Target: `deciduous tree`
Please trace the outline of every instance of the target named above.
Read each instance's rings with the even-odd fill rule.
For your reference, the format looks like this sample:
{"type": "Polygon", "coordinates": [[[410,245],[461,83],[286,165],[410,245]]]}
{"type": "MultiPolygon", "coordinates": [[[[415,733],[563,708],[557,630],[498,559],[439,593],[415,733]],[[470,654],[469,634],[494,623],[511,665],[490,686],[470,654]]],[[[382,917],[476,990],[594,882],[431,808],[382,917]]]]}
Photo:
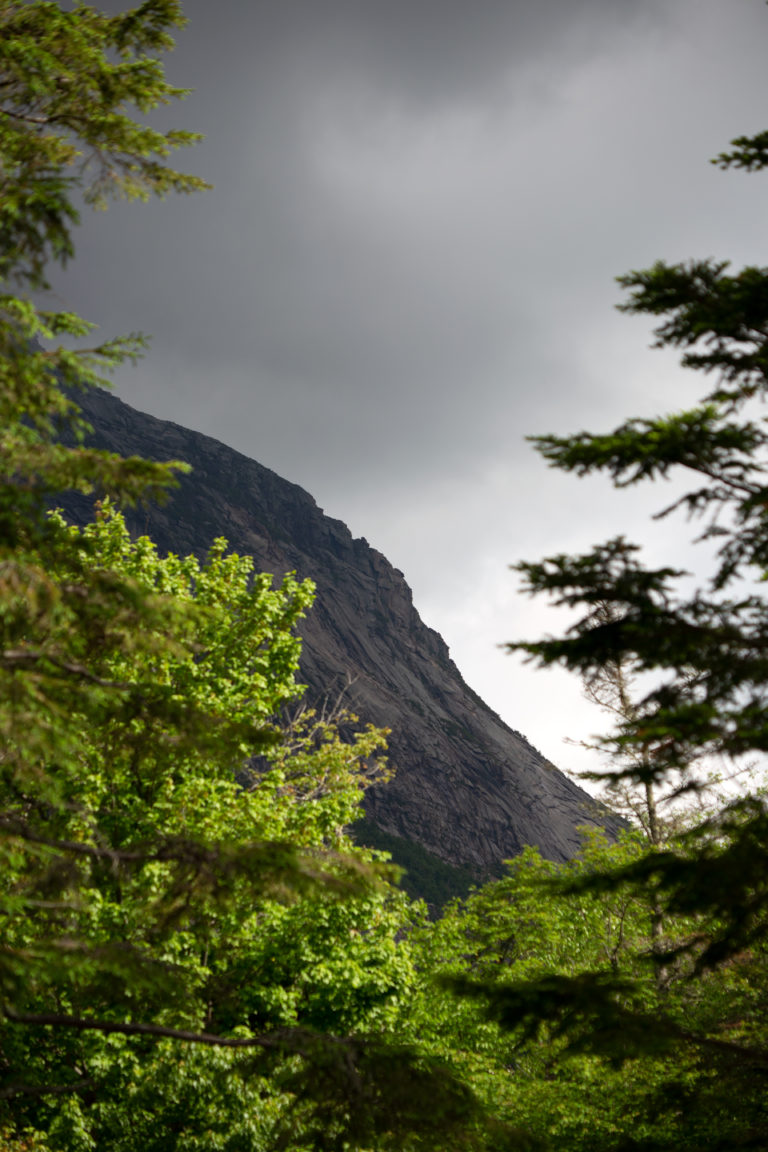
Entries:
{"type": "Polygon", "coordinates": [[[166,81],[160,58],[184,20],[177,0],[150,0],[114,17],[79,2],[68,10],[52,0],[0,0],[0,903],[4,937],[0,953],[0,1130],[5,1147],[60,1149],[122,1148],[422,1148],[476,1146],[479,1113],[471,1091],[433,1059],[393,1037],[387,1026],[409,970],[407,945],[397,940],[403,905],[368,852],[354,849],[342,829],[356,817],[383,735],[367,728],[350,741],[321,716],[283,725],[280,711],[298,693],[295,623],[311,602],[311,585],[288,576],[277,586],[218,542],[203,566],[190,558],[160,557],[149,539],[131,540],[105,497],[127,502],[160,497],[182,464],[159,464],[86,449],[76,391],[104,382],[103,372],[143,348],[141,337],[111,340],[75,351],[58,340],[83,338],[91,327],[77,316],[45,308],[46,269],[73,257],[78,197],[100,208],[111,195],[145,198],[204,186],[166,163],[171,151],[197,137],[148,127],[142,115],[184,94],[166,81]],[[78,531],[47,511],[56,494],[71,487],[103,499],[94,525],[78,531]]]}

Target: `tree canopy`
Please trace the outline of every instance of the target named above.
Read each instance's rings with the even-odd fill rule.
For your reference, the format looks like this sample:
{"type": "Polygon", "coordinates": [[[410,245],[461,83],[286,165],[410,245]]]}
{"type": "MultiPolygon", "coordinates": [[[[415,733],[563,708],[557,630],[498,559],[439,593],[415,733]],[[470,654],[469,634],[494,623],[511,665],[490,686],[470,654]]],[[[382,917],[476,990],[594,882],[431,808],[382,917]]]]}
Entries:
{"type": "MultiPolygon", "coordinates": [[[[621,277],[627,312],[655,317],[657,346],[680,348],[683,366],[708,378],[701,402],[687,411],[628,420],[609,434],[533,438],[551,465],[579,475],[603,471],[620,487],[681,473],[691,486],[659,515],[690,514],[713,567],[694,584],[673,565],[645,566],[639,546],[617,537],[580,556],[558,555],[518,565],[527,590],[581,612],[563,636],[510,644],[543,665],[561,663],[580,674],[618,719],[604,743],[615,790],[638,788],[642,831],[629,829],[616,845],[592,835],[578,859],[558,866],[529,848],[495,881],[453,904],[433,923],[395,887],[380,853],[354,847],[345,830],[360,817],[363,790],[385,777],[384,734],[342,713],[316,714],[299,703],[297,622],[312,604],[312,582],[267,576],[216,540],[205,560],[160,555],[151,540],[128,534],[118,506],[162,497],[183,464],[129,459],[88,448],[76,396],[144,347],[138,335],[71,349],[91,328],[78,316],[44,307],[49,265],[72,259],[80,204],[201,189],[204,183],[169,166],[171,152],[197,137],[147,127],[144,114],[185,94],[166,80],[161,58],[184,19],[177,0],[149,0],[118,16],[44,0],[0,0],[0,917],[0,1146],[19,1152],[167,1152],[468,1149],[488,1152],[764,1149],[768,1143],[765,1093],[768,1064],[768,810],[761,790],[708,798],[699,765],[708,756],[738,767],[764,755],[768,741],[767,657],[768,437],[760,405],[768,388],[768,270],[709,260],[655,267],[621,277]],[[77,529],[52,510],[58,493],[73,488],[94,496],[94,523],[77,529]],[[660,811],[668,792],[703,796],[697,811],[666,825],[660,811]],[[649,689],[631,697],[632,678],[649,689]]],[[[714,163],[752,171],[768,166],[766,135],[738,139],[714,163]]]]}

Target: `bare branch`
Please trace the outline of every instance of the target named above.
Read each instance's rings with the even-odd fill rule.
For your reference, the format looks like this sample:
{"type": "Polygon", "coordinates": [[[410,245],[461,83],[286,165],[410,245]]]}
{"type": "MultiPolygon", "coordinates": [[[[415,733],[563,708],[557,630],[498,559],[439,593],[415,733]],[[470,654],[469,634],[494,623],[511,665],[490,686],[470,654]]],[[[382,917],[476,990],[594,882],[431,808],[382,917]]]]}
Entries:
{"type": "Polygon", "coordinates": [[[96,675],[83,665],[66,661],[43,651],[36,651],[25,649],[6,649],[0,655],[0,664],[11,670],[21,667],[37,664],[44,662],[63,672],[83,678],[102,687],[126,690],[137,686],[124,682],[107,680],[96,675]]]}
{"type": "Polygon", "coordinates": [[[50,117],[46,116],[38,116],[27,114],[7,108],[0,108],[0,112],[13,119],[29,123],[40,125],[46,125],[50,123],[50,117]]]}
{"type": "Polygon", "coordinates": [[[92,1078],[86,1078],[67,1085],[33,1085],[13,1084],[0,1088],[0,1099],[8,1099],[18,1095],[37,1096],[59,1095],[87,1090],[96,1086],[96,1081],[92,1078]]]}
{"type": "Polygon", "coordinates": [[[300,1055],[308,1055],[308,1049],[296,1042],[303,1036],[309,1034],[297,1029],[252,1037],[226,1037],[204,1032],[173,1028],[154,1024],[124,1021],[100,1020],[84,1017],[53,1013],[21,1013],[6,1004],[2,1010],[6,1018],[13,1023],[24,1025],[72,1029],[80,1031],[96,1031],[106,1034],[143,1035],[179,1040],[189,1043],[232,1048],[258,1048],[275,1051],[285,1050],[300,1055]]]}

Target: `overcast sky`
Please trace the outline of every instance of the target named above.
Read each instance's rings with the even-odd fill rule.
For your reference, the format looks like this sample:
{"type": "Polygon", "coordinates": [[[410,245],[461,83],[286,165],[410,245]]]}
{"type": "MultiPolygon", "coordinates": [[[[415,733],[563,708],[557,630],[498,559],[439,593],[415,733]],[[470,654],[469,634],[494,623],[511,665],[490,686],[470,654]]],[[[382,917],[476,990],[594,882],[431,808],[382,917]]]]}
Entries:
{"type": "Polygon", "coordinates": [[[213,182],[215,190],[162,204],[118,206],[86,218],[78,236],[78,259],[55,283],[60,302],[98,323],[104,337],[140,329],[154,337],[148,359],[116,376],[117,393],[136,407],[215,436],[306,488],[328,514],[342,519],[404,571],[424,621],[441,631],[467,681],[514,727],[563,767],[588,767],[590,759],[562,742],[599,729],[602,720],[565,673],[534,672],[496,645],[558,627],[541,606],[518,596],[510,562],[582,548],[621,531],[665,554],[671,534],[647,524],[660,493],[612,493],[604,480],[577,481],[547,469],[523,438],[528,433],[608,429],[625,417],[681,407],[697,395],[699,382],[663,354],[647,351],[651,331],[643,319],[618,315],[615,276],[655,261],[713,256],[766,264],[766,177],[721,172],[707,162],[735,136],[768,128],[768,9],[756,0],[187,0],[188,25],[167,65],[171,80],[195,92],[164,116],[163,124],[203,131],[206,141],[180,156],[180,165],[213,182]]]}

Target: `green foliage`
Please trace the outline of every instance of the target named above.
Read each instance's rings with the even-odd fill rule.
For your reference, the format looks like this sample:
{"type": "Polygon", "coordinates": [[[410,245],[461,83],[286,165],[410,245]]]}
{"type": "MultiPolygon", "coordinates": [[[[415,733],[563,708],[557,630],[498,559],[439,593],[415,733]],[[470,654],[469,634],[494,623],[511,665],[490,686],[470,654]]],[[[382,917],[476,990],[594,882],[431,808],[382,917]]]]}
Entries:
{"type": "MultiPolygon", "coordinates": [[[[744,1043],[759,1019],[764,994],[765,959],[748,954],[692,982],[693,960],[679,956],[660,983],[655,931],[656,892],[651,877],[615,880],[621,870],[641,869],[649,853],[641,836],[633,832],[615,846],[594,835],[586,841],[581,858],[559,866],[543,860],[532,849],[508,864],[508,875],[451,906],[439,923],[419,929],[414,936],[415,957],[424,979],[416,999],[408,1008],[408,1023],[420,1037],[460,1068],[500,1121],[525,1127],[536,1146],[574,1152],[607,1152],[611,1149],[735,1147],[746,1131],[760,1131],[764,1093],[764,1060],[744,1060],[744,1043]],[[724,1074],[738,1097],[724,1097],[720,1081],[724,1074]],[[445,999],[446,988],[459,999],[445,999]]],[[[680,931],[695,926],[698,918],[681,914],[664,928],[680,931]]]]}
{"type": "Polygon", "coordinates": [[[52,259],[63,263],[75,253],[70,230],[80,217],[71,199],[75,190],[82,190],[86,202],[102,208],[110,196],[146,199],[151,194],[195,190],[206,186],[201,179],[171,170],[164,161],[172,150],[200,139],[198,135],[180,131],[160,132],[134,120],[127,110],[134,107],[141,115],[186,94],[166,81],[157,54],[174,46],[169,30],[184,24],[179,0],[150,0],[133,10],[111,17],[81,3],[68,12],[51,0],[4,0],[0,7],[0,75],[2,79],[0,143],[3,165],[0,187],[0,278],[28,288],[46,287],[45,268],[52,259]]]}
{"type": "MultiPolygon", "coordinates": [[[[293,1055],[302,1037],[384,1027],[409,973],[407,955],[393,941],[402,916],[363,853],[352,855],[342,827],[355,815],[383,734],[370,729],[343,743],[336,723],[307,716],[283,732],[273,721],[284,701],[294,695],[299,646],[292,627],[311,600],[311,587],[287,577],[279,588],[217,542],[204,566],[192,558],[159,557],[149,539],[130,540],[121,518],[105,507],[95,523],[81,532],[53,516],[50,528],[63,557],[61,570],[45,570],[52,584],[77,582],[88,594],[101,578],[133,595],[128,615],[113,594],[94,648],[86,646],[71,674],[54,664],[52,689],[46,684],[47,663],[21,664],[3,696],[7,752],[2,764],[3,942],[0,965],[4,1017],[4,1093],[23,1117],[28,1096],[40,1116],[39,1092],[48,1090],[55,1102],[52,1141],[63,1116],[55,1091],[76,1086],[106,1095],[117,1071],[107,1056],[113,1033],[199,1037],[293,1055]],[[255,747],[262,757],[245,786],[236,781],[236,770],[255,747]]],[[[38,614],[49,653],[64,642],[83,641],[70,618],[38,614]]],[[[18,650],[39,643],[28,624],[18,650]]],[[[64,1110],[71,1117],[78,1111],[80,1091],[64,1110]]],[[[85,1128],[100,1124],[89,1114],[85,1128]]]]}
{"type": "MultiPolygon", "coordinates": [[[[77,198],[100,207],[111,194],[140,198],[203,186],[165,164],[171,150],[195,137],[153,130],[134,118],[184,93],[166,82],[159,58],[183,18],[175,0],[151,0],[118,17],[41,0],[0,0],[0,914],[0,1141],[17,1152],[152,1151],[505,1150],[758,1149],[768,1145],[764,1090],[768,1065],[766,808],[760,793],[728,800],[673,836],[628,834],[617,846],[589,838],[579,860],[556,866],[529,849],[498,880],[452,904],[435,924],[388,883],[393,873],[375,849],[355,846],[344,830],[360,818],[362,791],[387,775],[380,757],[384,733],[298,708],[296,623],[312,602],[312,587],[289,576],[277,585],[217,540],[205,562],[159,554],[149,539],[131,540],[113,502],[158,498],[180,468],[85,449],[76,393],[144,345],[136,336],[77,351],[47,343],[85,336],[90,326],[76,316],[37,307],[49,263],[72,257],[77,198]],[[79,531],[45,510],[66,487],[98,496],[95,523],[79,531]]],[[[686,472],[694,485],[660,515],[682,510],[703,520],[701,539],[718,549],[712,573],[693,592],[674,566],[645,567],[637,546],[618,538],[587,553],[520,565],[528,590],[582,611],[567,635],[514,645],[545,665],[561,661],[594,684],[605,672],[652,685],[643,699],[617,712],[612,779],[644,788],[650,813],[659,784],[698,790],[701,757],[759,755],[768,745],[767,608],[761,589],[768,566],[766,435],[757,404],[767,391],[768,272],[707,261],[634,272],[619,281],[630,294],[625,311],[658,316],[657,343],[682,349],[683,365],[716,377],[700,404],[683,413],[627,422],[608,435],[536,438],[550,463],[579,475],[604,470],[618,487],[686,472]]],[[[718,163],[750,170],[766,166],[765,136],[737,140],[718,163]]]]}
{"type": "Polygon", "coordinates": [[[417,843],[385,833],[369,820],[361,819],[356,822],[351,830],[356,843],[388,853],[394,863],[404,871],[399,883],[412,899],[426,901],[429,906],[438,911],[452,899],[465,896],[478,880],[478,876],[468,868],[449,865],[429,852],[417,843]]]}
{"type": "MultiPolygon", "coordinates": [[[[112,493],[130,501],[156,496],[172,482],[174,467],[56,444],[56,430],[66,423],[80,440],[85,427],[74,402],[60,385],[75,389],[90,383],[105,383],[103,374],[123,360],[139,355],[145,343],[141,336],[109,340],[79,352],[62,346],[46,351],[37,341],[84,337],[93,326],[72,313],[41,309],[27,294],[47,288],[46,269],[50,261],[65,263],[74,253],[72,229],[80,217],[73,198],[80,193],[87,202],[102,207],[110,196],[146,197],[205,187],[204,182],[170,168],[165,160],[174,149],[198,139],[194,134],[156,131],[137,120],[131,112],[144,113],[185,94],[165,80],[159,54],[172,46],[170,31],[184,22],[177,0],[151,0],[128,12],[111,17],[81,3],[68,12],[51,0],[1,0],[0,5],[0,449],[0,543],[12,549],[37,543],[48,534],[41,513],[46,497],[65,488],[112,493]]],[[[31,576],[38,595],[45,595],[41,576],[31,576]]]]}

